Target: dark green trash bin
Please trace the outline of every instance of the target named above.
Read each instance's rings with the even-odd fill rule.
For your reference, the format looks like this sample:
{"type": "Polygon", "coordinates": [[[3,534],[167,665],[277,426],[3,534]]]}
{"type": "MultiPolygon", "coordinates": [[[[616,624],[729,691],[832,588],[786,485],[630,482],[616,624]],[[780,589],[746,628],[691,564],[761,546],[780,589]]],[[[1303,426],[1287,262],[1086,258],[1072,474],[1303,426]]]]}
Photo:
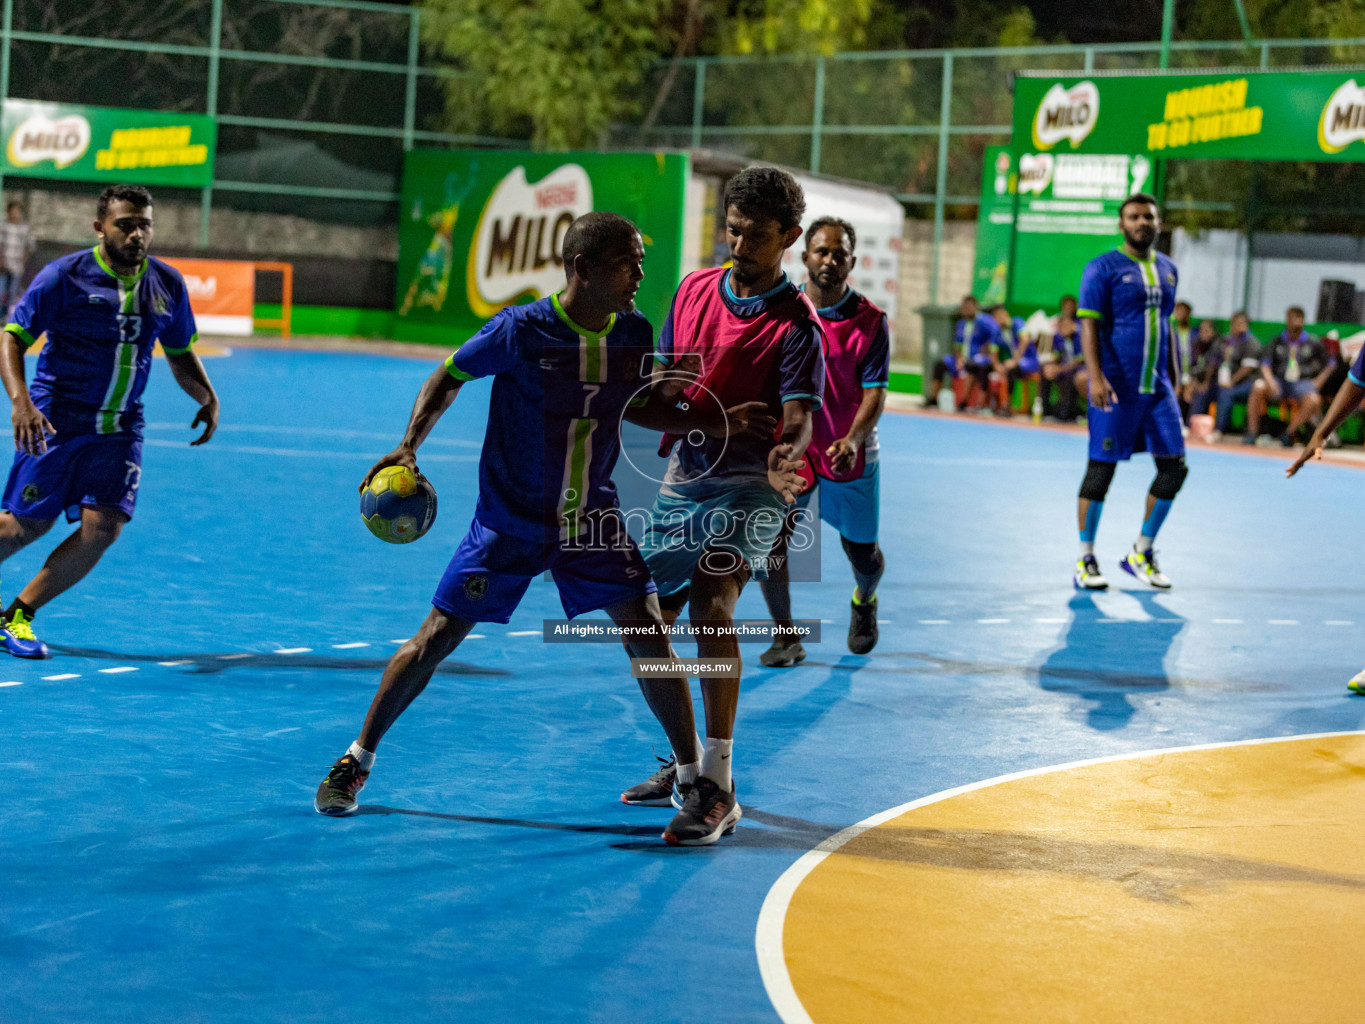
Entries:
{"type": "Polygon", "coordinates": [[[931,380],[934,367],[941,357],[951,352],[953,347],[955,326],[959,316],[959,306],[931,304],[920,307],[917,311],[921,316],[923,328],[922,339],[922,388],[926,391],[931,380]]]}

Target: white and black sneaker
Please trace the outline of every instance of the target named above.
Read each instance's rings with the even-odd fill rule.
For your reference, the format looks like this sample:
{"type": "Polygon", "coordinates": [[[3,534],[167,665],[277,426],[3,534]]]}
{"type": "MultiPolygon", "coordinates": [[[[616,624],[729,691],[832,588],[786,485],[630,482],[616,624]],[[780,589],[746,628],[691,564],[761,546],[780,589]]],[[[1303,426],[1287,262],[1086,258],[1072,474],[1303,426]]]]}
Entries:
{"type": "Polygon", "coordinates": [[[1077,561],[1075,573],[1073,577],[1073,584],[1076,589],[1100,591],[1108,589],[1108,583],[1101,573],[1096,559],[1093,553],[1082,557],[1077,561]]]}
{"type": "Polygon", "coordinates": [[[620,796],[621,802],[636,806],[669,806],[672,802],[674,792],[677,769],[675,757],[671,757],[666,760],[655,756],[662,766],[645,781],[624,791],[620,796]]]}
{"type": "Polygon", "coordinates": [[[1135,546],[1120,563],[1121,568],[1137,579],[1157,589],[1171,589],[1172,583],[1158,568],[1154,549],[1141,553],[1135,546]]]}

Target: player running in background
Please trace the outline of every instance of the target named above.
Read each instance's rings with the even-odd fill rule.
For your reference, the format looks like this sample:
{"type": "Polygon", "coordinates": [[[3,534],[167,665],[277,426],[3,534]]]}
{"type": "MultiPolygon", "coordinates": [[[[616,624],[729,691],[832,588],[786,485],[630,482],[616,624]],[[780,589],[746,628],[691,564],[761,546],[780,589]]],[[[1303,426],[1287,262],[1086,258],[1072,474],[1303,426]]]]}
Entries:
{"type": "Polygon", "coordinates": [[[1181,415],[1175,391],[1176,372],[1170,321],[1178,281],[1175,263],[1154,248],[1159,229],[1159,212],[1154,197],[1139,192],[1126,199],[1120,208],[1119,223],[1124,245],[1090,261],[1083,272],[1079,311],[1089,386],[1089,464],[1078,495],[1080,553],[1073,581],[1077,588],[1095,590],[1107,588],[1094,555],[1095,536],[1105,498],[1118,462],[1128,460],[1134,452],[1150,451],[1158,469],[1147,498],[1145,515],[1138,538],[1119,566],[1142,582],[1164,590],[1172,585],[1158,567],[1152,544],[1186,476],[1181,415]]]}
{"type": "Polygon", "coordinates": [[[819,490],[820,517],[839,532],[843,549],[852,566],[855,580],[847,642],[850,652],[867,655],[878,641],[876,589],[886,564],[878,542],[879,510],[879,447],[876,426],[885,404],[890,354],[889,329],[886,314],[846,283],[856,264],[856,233],[851,223],[828,217],[815,220],[807,230],[802,260],[810,279],[803,289],[817,308],[826,339],[826,380],[823,405],[814,413],[813,432],[807,455],[814,473],[814,486],[802,493],[773,549],[768,579],[760,585],[775,626],[773,644],[759,659],[767,667],[791,667],[807,655],[794,631],[790,601],[788,544],[798,515],[808,515],[810,496],[819,490]]]}
{"type": "MultiPolygon", "coordinates": [[[[1320,459],[1322,450],[1328,439],[1346,419],[1360,408],[1365,398],[1365,346],[1362,346],[1325,416],[1302,451],[1286,471],[1286,477],[1291,478],[1311,459],[1320,459]]],[[[1365,668],[1348,682],[1348,689],[1355,693],[1365,695],[1365,668]]]]}
{"type": "MultiPolygon", "coordinates": [[[[401,465],[417,473],[416,451],[467,380],[495,377],[479,473],[479,494],[473,522],[443,575],[422,628],[392,656],[356,741],[336,763],[317,791],[314,809],[329,816],[355,813],[357,795],[371,772],[378,743],[399,716],[424,689],[440,662],[450,655],[478,622],[507,623],[534,576],[552,571],[567,617],[602,608],[621,626],[658,626],[659,634],[627,636],[625,646],[632,657],[671,658],[654,585],[620,515],[612,474],[620,449],[619,424],[623,414],[651,429],[702,429],[722,438],[752,428],[770,438],[775,421],[758,406],[741,406],[727,415],[694,408],[687,416],[657,398],[649,384],[653,336],[650,324],[633,306],[641,278],[644,245],[633,223],[615,214],[595,212],[576,219],[565,233],[562,254],[568,284],[562,292],[537,302],[505,308],[433,372],[418,394],[402,444],[372,467],[360,489],[383,467],[401,465]]],[[[660,718],[670,735],[695,735],[686,679],[680,677],[649,680],[667,712],[660,718]]]]}
{"type": "MultiPolygon", "coordinates": [[[[695,271],[682,281],[658,343],[661,360],[699,359],[700,377],[684,391],[689,405],[718,401],[724,408],[755,399],[783,412],[780,442],[771,438],[685,439],[672,454],[641,547],[659,592],[666,620],[672,622],[690,599],[700,658],[735,660],[735,675],[700,680],[707,728],[704,745],[694,736],[669,736],[675,759],[644,783],[621,794],[625,803],[667,803],[676,781],[681,808],[663,835],[671,844],[700,845],[713,842],[742,817],[732,778],[732,740],[740,687],[738,643],[733,631],[733,611],[750,575],[765,578],[769,555],[801,483],[795,475],[812,433],[811,412],[819,407],[826,383],[821,322],[809,299],[787,279],[781,268],[782,254],[800,237],[805,198],[795,178],[773,167],[750,167],[727,182],[723,202],[733,267],[695,271]]],[[[668,729],[655,687],[642,682],[648,704],[668,729]]]]}
{"type": "Polygon", "coordinates": [[[141,398],[149,376],[155,342],[159,339],[176,382],[200,407],[190,426],[205,428],[192,445],[205,444],[216,430],[220,404],[193,346],[198,335],[181,273],[147,254],[154,234],[152,197],[142,186],[107,187],[98,199],[94,228],[98,245],[51,262],[39,272],[14,310],[0,340],[0,375],[10,398],[17,452],[6,485],[0,517],[0,562],[46,533],[60,514],[81,525],[51,552],[43,566],[6,609],[0,642],[14,656],[47,658],[48,648],[34,635],[31,624],[37,610],[89,574],[132,517],[140,481],[143,420],[141,398]],[[31,389],[26,384],[24,353],[45,332],[48,340],[40,353],[31,389]]]}

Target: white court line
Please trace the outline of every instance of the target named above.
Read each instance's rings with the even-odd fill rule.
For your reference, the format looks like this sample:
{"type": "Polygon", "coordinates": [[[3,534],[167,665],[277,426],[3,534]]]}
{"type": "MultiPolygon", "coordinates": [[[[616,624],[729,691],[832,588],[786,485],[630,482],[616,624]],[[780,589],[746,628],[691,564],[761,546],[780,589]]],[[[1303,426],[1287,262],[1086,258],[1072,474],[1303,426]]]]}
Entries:
{"type": "Polygon", "coordinates": [[[1186,622],[1187,620],[1179,618],[1158,618],[1153,621],[1158,623],[1173,624],[1186,622]]]}
{"type": "Polygon", "coordinates": [[[409,638],[405,638],[401,639],[394,639],[389,642],[395,644],[402,644],[408,642],[409,638]]]}
{"type": "Polygon", "coordinates": [[[370,643],[364,642],[353,642],[351,643],[331,645],[333,649],[352,649],[368,647],[370,643]]]}
{"type": "Polygon", "coordinates": [[[0,683],[0,688],[6,687],[10,687],[22,685],[22,681],[5,681],[0,683]]]}
{"type": "Polygon", "coordinates": [[[232,660],[239,660],[253,657],[253,653],[236,653],[234,654],[222,655],[218,656],[217,660],[231,661],[232,660]]]}
{"type": "Polygon", "coordinates": [[[783,1024],[812,1024],[812,1019],[797,995],[787,967],[783,942],[785,918],[790,903],[800,885],[821,862],[856,837],[873,828],[915,809],[944,801],[956,796],[1016,780],[1092,766],[1161,755],[1176,755],[1188,752],[1365,734],[1358,730],[1222,742],[1120,754],[1031,769],[992,778],[939,792],[880,812],[831,836],[806,852],[778,878],[764,899],[755,931],[755,945],[761,978],[771,1002],[783,1024]]]}
{"type": "Polygon", "coordinates": [[[1243,620],[1239,619],[1215,619],[1211,621],[1215,624],[1243,624],[1243,620]]]}
{"type": "Polygon", "coordinates": [[[471,633],[466,635],[466,639],[482,639],[486,638],[486,635],[482,634],[471,633]]]}
{"type": "Polygon", "coordinates": [[[1108,624],[1143,621],[1141,620],[1136,620],[1120,618],[1100,618],[1094,621],[1104,624],[1108,624]]]}
{"type": "Polygon", "coordinates": [[[542,631],[538,630],[530,630],[528,631],[517,631],[509,632],[507,635],[511,637],[536,636],[542,635],[542,631]]]}
{"type": "Polygon", "coordinates": [[[270,738],[287,733],[295,731],[299,731],[300,727],[286,727],[263,734],[263,738],[270,738]]]}
{"type": "Polygon", "coordinates": [[[71,679],[80,678],[79,674],[69,673],[59,674],[42,677],[43,681],[62,681],[71,679]]]}
{"type": "Polygon", "coordinates": [[[132,666],[119,666],[97,670],[101,673],[108,674],[115,674],[139,671],[138,667],[132,666]]]}
{"type": "Polygon", "coordinates": [[[1273,625],[1299,625],[1299,620],[1273,619],[1268,621],[1268,624],[1273,625]]]}
{"type": "Polygon", "coordinates": [[[1323,625],[1332,626],[1350,626],[1354,624],[1352,620],[1326,620],[1323,625]]]}
{"type": "Polygon", "coordinates": [[[279,649],[273,652],[276,654],[285,654],[308,653],[312,651],[312,648],[301,647],[295,648],[279,649]]]}
{"type": "Polygon", "coordinates": [[[981,618],[976,620],[978,624],[1008,624],[1011,620],[1007,618],[981,618]]]}
{"type": "Polygon", "coordinates": [[[945,625],[950,624],[950,620],[932,619],[927,620],[918,620],[918,624],[925,625],[945,625]]]}
{"type": "Polygon", "coordinates": [[[174,667],[194,664],[193,660],[177,660],[173,661],[168,661],[158,662],[158,665],[162,667],[174,667]]]}
{"type": "Polygon", "coordinates": [[[1065,624],[1068,620],[1064,618],[1035,618],[1035,623],[1044,624],[1065,624]]]}

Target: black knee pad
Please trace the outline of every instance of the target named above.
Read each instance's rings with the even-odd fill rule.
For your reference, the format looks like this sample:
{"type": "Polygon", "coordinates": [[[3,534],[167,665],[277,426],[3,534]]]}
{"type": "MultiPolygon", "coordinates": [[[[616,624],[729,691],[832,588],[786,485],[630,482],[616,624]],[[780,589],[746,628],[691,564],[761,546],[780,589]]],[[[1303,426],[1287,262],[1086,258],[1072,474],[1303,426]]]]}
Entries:
{"type": "Polygon", "coordinates": [[[1116,463],[1091,459],[1088,464],[1087,470],[1081,486],[1079,494],[1080,498],[1095,501],[1104,501],[1116,470],[1116,463]]]}
{"type": "Polygon", "coordinates": [[[876,575],[884,566],[884,558],[877,542],[865,543],[853,542],[841,536],[841,545],[856,573],[865,576],[876,575]]]}
{"type": "Polygon", "coordinates": [[[1150,495],[1160,500],[1173,500],[1181,488],[1188,474],[1188,468],[1182,456],[1156,458],[1157,474],[1150,489],[1150,495]]]}

